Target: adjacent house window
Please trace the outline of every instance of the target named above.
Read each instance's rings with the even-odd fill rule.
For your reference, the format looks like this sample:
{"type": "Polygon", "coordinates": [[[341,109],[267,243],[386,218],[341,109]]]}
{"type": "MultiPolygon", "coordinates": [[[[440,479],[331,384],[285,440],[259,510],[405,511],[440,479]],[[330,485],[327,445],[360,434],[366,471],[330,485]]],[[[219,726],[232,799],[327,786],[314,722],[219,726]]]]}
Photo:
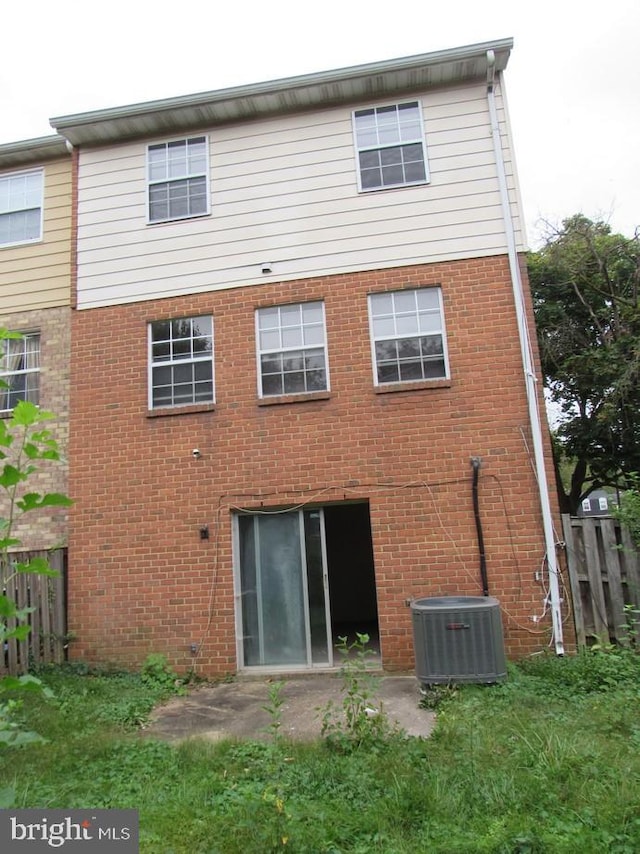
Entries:
{"type": "Polygon", "coordinates": [[[355,111],[353,115],[354,134],[358,161],[359,190],[365,191],[419,184],[428,181],[426,153],[420,106],[416,101],[355,111]]]}
{"type": "Polygon", "coordinates": [[[582,500],[582,510],[587,513],[591,511],[591,505],[589,497],[582,500]]]}
{"type": "Polygon", "coordinates": [[[158,321],[149,324],[150,408],[173,407],[193,404],[214,402],[213,339],[213,319],[209,316],[202,316],[158,321]]]}
{"type": "Polygon", "coordinates": [[[0,378],[7,385],[0,387],[0,412],[10,412],[20,400],[28,401],[35,404],[39,404],[40,370],[40,333],[25,334],[21,339],[10,339],[4,342],[4,354],[0,361],[0,378]]]}
{"type": "Polygon", "coordinates": [[[375,294],[369,296],[369,303],[374,379],[375,385],[446,378],[448,373],[441,290],[435,287],[375,294]]]}
{"type": "Polygon", "coordinates": [[[608,509],[608,499],[605,497],[599,497],[598,501],[599,503],[599,510],[602,511],[607,511],[608,509]]]}
{"type": "Polygon", "coordinates": [[[41,240],[42,236],[43,182],[43,170],[33,170],[0,176],[0,246],[7,246],[41,240]]]}
{"type": "Polygon", "coordinates": [[[180,219],[202,215],[209,213],[208,196],[208,148],[205,136],[191,138],[156,144],[148,146],[148,215],[150,223],[180,219]]]}
{"type": "Polygon", "coordinates": [[[256,315],[256,333],[258,344],[258,372],[260,397],[328,390],[328,374],[324,306],[323,301],[258,309],[256,315]]]}

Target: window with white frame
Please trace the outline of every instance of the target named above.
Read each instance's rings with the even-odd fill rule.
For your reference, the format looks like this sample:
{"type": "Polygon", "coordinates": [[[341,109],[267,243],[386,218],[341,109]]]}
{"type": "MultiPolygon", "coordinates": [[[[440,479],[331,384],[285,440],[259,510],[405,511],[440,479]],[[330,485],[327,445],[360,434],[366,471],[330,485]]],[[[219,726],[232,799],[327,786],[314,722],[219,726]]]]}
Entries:
{"type": "Polygon", "coordinates": [[[147,151],[148,185],[148,218],[150,223],[180,219],[203,215],[209,213],[208,194],[208,149],[206,136],[196,137],[149,145],[147,151]]]}
{"type": "Polygon", "coordinates": [[[210,315],[157,321],[149,323],[149,330],[150,408],[175,407],[193,404],[214,402],[213,335],[213,319],[210,315]]]}
{"type": "Polygon", "coordinates": [[[43,171],[39,169],[0,176],[0,247],[42,240],[43,185],[43,171]]]}
{"type": "Polygon", "coordinates": [[[0,388],[0,412],[5,413],[11,411],[19,401],[24,400],[35,404],[39,404],[40,378],[40,333],[28,333],[17,339],[9,339],[4,342],[4,353],[0,361],[0,379],[4,383],[0,388]]]}
{"type": "Polygon", "coordinates": [[[428,179],[427,162],[422,119],[419,102],[415,101],[385,106],[356,110],[353,114],[354,135],[358,162],[359,189],[364,191],[406,186],[425,183],[428,179]]]}
{"type": "Polygon", "coordinates": [[[369,305],[375,385],[383,384],[448,378],[448,372],[441,289],[437,287],[422,288],[369,295],[369,305]]]}
{"type": "Polygon", "coordinates": [[[608,501],[607,497],[599,497],[598,501],[599,503],[599,510],[602,511],[607,511],[608,509],[608,501]]]}
{"type": "Polygon", "coordinates": [[[259,397],[324,391],[328,389],[328,367],[325,325],[324,302],[313,302],[264,308],[256,311],[256,333],[258,346],[259,397]]]}
{"type": "Polygon", "coordinates": [[[583,512],[590,512],[591,510],[591,503],[589,498],[585,498],[582,502],[582,508],[583,512]]]}

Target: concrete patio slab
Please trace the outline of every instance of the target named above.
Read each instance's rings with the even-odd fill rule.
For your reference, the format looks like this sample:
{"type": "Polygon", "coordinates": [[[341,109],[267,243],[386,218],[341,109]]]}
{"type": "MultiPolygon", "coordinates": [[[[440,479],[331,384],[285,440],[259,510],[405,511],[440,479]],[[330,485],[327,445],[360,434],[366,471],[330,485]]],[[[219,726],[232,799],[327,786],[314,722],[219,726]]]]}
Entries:
{"type": "MultiPolygon", "coordinates": [[[[339,711],[342,707],[342,680],[338,675],[330,674],[261,679],[240,677],[232,682],[203,686],[193,689],[187,696],[173,698],[166,704],[156,709],[146,730],[149,735],[173,741],[197,737],[213,741],[229,738],[269,739],[268,728],[271,721],[270,715],[263,707],[269,703],[269,690],[273,682],[283,682],[280,732],[284,737],[299,740],[314,740],[320,736],[323,710],[331,700],[339,711]]],[[[375,709],[381,706],[391,722],[396,724],[409,735],[427,737],[432,731],[435,717],[433,713],[419,707],[420,694],[416,676],[383,676],[375,676],[375,701],[371,704],[375,709]]]]}

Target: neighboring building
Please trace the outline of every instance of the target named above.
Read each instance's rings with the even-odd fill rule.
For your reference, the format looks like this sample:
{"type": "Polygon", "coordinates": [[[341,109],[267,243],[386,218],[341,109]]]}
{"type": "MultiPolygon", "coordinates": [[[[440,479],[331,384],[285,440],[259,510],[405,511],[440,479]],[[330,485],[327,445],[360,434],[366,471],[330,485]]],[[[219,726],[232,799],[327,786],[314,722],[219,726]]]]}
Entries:
{"type": "Polygon", "coordinates": [[[618,501],[615,495],[603,489],[598,489],[592,491],[587,497],[583,499],[578,510],[578,516],[607,516],[611,515],[611,508],[618,506],[618,501]]]}
{"type": "MultiPolygon", "coordinates": [[[[0,375],[10,388],[0,390],[0,417],[9,417],[18,399],[29,400],[52,412],[56,417],[47,424],[65,454],[68,440],[71,268],[71,222],[72,206],[71,159],[64,140],[57,135],[0,145],[0,326],[23,333],[23,338],[9,343],[0,365],[0,375]]],[[[30,513],[13,531],[22,541],[20,549],[44,549],[66,544],[67,512],[59,507],[30,513]]],[[[38,463],[40,471],[28,481],[28,490],[35,492],[67,492],[67,465],[38,463]]],[[[7,507],[2,506],[2,515],[6,518],[7,507]]]]}
{"type": "Polygon", "coordinates": [[[340,633],[367,630],[380,644],[383,667],[402,670],[413,665],[410,599],[435,595],[482,595],[472,496],[472,458],[481,458],[480,503],[490,592],[502,602],[507,651],[515,656],[547,645],[550,627],[534,622],[543,609],[545,587],[534,580],[548,547],[530,454],[534,446],[517,316],[532,323],[530,305],[521,306],[519,256],[525,242],[502,79],[512,41],[504,41],[226,90],[53,119],[51,124],[76,148],[78,238],[72,367],[70,611],[75,656],[135,665],[151,652],[164,652],[174,666],[213,675],[245,668],[309,668],[331,665],[331,647],[340,633]]]}

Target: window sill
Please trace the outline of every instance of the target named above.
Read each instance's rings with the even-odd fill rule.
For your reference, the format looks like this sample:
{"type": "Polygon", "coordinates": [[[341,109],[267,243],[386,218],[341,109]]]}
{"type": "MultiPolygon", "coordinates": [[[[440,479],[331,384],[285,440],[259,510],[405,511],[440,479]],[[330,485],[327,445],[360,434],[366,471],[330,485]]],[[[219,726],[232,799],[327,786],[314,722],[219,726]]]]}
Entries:
{"type": "Polygon", "coordinates": [[[404,392],[427,389],[448,388],[452,386],[451,379],[446,378],[440,379],[390,383],[374,387],[375,394],[382,394],[398,392],[404,392]]]}
{"type": "Polygon", "coordinates": [[[329,391],[322,391],[320,392],[315,392],[295,394],[276,395],[257,399],[258,406],[265,406],[295,403],[301,403],[319,400],[328,400],[331,396],[329,391]]]}
{"type": "Polygon", "coordinates": [[[202,219],[210,217],[212,212],[208,211],[205,213],[200,213],[189,215],[172,218],[153,220],[147,220],[146,225],[149,226],[155,226],[194,220],[195,219],[202,219]]]}
{"type": "Polygon", "coordinates": [[[36,238],[17,241],[6,243],[0,243],[0,249],[8,249],[36,244],[43,243],[44,239],[42,235],[36,238]]]}
{"type": "Polygon", "coordinates": [[[152,418],[168,416],[184,415],[198,413],[215,411],[215,403],[210,403],[206,404],[192,404],[183,406],[165,407],[160,407],[153,409],[147,411],[147,417],[152,418]]]}
{"type": "Polygon", "coordinates": [[[366,188],[360,186],[358,189],[359,194],[375,193],[380,192],[396,190],[409,189],[419,187],[423,187],[429,185],[430,179],[403,184],[386,185],[366,188]]]}

